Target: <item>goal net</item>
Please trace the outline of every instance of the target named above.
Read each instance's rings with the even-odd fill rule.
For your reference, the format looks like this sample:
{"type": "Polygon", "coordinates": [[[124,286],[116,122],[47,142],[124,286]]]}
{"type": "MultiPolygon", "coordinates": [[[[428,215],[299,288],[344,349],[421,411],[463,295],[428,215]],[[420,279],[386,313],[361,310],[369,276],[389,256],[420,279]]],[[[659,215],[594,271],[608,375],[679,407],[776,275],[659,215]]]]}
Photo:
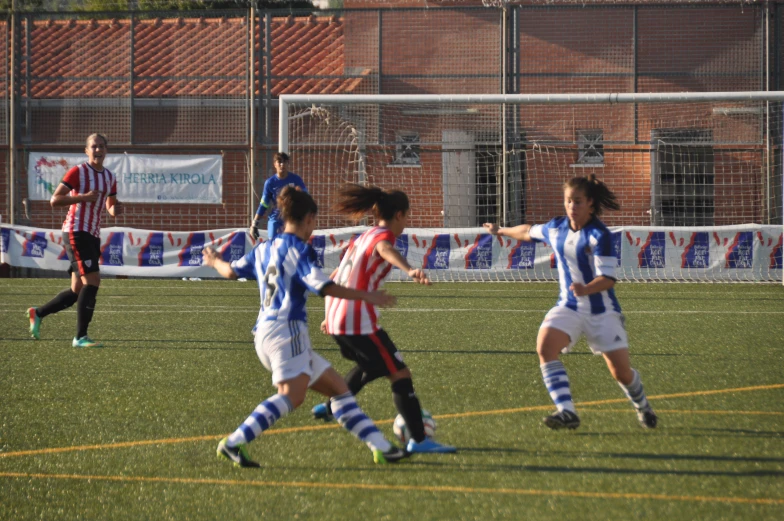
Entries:
{"type": "Polygon", "coordinates": [[[424,267],[434,280],[556,280],[556,258],[546,244],[501,240],[486,234],[481,225],[487,221],[507,226],[542,223],[564,214],[562,185],[570,177],[594,174],[616,193],[622,210],[603,214],[602,220],[612,229],[620,280],[727,281],[782,281],[782,92],[735,92],[731,93],[691,93],[555,95],[285,95],[280,98],[279,147],[291,155],[291,168],[302,176],[319,205],[319,229],[312,240],[327,269],[335,267],[352,238],[372,224],[372,216],[357,224],[333,211],[341,187],[350,182],[406,191],[411,203],[409,226],[396,245],[414,267],[424,267]]]}

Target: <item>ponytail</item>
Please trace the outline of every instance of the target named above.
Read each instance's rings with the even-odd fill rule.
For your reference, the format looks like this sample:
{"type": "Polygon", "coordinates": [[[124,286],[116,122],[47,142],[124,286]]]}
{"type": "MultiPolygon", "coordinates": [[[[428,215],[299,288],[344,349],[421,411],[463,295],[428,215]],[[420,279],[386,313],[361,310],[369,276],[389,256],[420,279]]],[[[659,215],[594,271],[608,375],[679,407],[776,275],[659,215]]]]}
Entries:
{"type": "Polygon", "coordinates": [[[276,203],[282,219],[286,222],[300,223],[309,214],[317,214],[318,210],[317,205],[310,194],[292,186],[287,186],[282,189],[277,198],[276,203]]]}
{"type": "Polygon", "coordinates": [[[605,183],[596,178],[595,174],[591,174],[587,177],[574,177],[564,183],[564,189],[569,188],[581,190],[587,198],[593,200],[593,214],[598,217],[602,214],[604,210],[619,210],[620,206],[614,193],[608,187],[605,183]]]}
{"type": "Polygon", "coordinates": [[[336,212],[352,217],[355,221],[361,219],[370,210],[376,218],[382,220],[390,220],[394,218],[397,212],[410,210],[409,199],[404,192],[397,190],[386,191],[378,187],[372,186],[367,187],[356,184],[350,184],[340,191],[340,199],[336,206],[336,212]]]}

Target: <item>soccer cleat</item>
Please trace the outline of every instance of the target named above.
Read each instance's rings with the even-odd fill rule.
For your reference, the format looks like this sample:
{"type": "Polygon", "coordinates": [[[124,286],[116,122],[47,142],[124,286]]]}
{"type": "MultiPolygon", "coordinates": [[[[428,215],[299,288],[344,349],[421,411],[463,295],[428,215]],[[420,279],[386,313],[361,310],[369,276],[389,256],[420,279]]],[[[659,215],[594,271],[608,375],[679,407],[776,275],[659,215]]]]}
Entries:
{"type": "Polygon", "coordinates": [[[409,440],[406,449],[409,453],[456,453],[457,451],[456,447],[441,444],[432,439],[427,437],[422,441],[417,443],[414,439],[409,440]]]}
{"type": "Polygon", "coordinates": [[[651,429],[656,428],[658,419],[652,408],[648,407],[644,409],[637,410],[637,416],[641,426],[645,428],[651,429]]]}
{"type": "Polygon", "coordinates": [[[33,339],[40,340],[40,334],[39,327],[40,329],[41,318],[37,314],[36,309],[31,307],[27,311],[29,318],[30,325],[29,330],[31,335],[33,339]]]}
{"type": "Polygon", "coordinates": [[[567,428],[570,429],[575,429],[579,427],[580,423],[579,417],[573,412],[566,410],[558,411],[543,419],[544,424],[551,429],[556,430],[567,428]]]}
{"type": "Polygon", "coordinates": [[[234,466],[248,468],[256,468],[260,467],[260,464],[251,460],[247,452],[247,444],[241,444],[235,447],[229,447],[227,444],[227,437],[220,440],[216,453],[219,459],[227,459],[233,462],[234,466]]]}
{"type": "Polygon", "coordinates": [[[409,453],[393,445],[388,451],[384,452],[377,449],[373,451],[374,462],[377,464],[395,463],[409,456],[409,453]]]}
{"type": "Polygon", "coordinates": [[[88,336],[84,336],[80,338],[74,338],[72,342],[72,346],[76,348],[83,348],[87,347],[92,348],[99,348],[104,347],[102,343],[95,341],[91,340],[88,336]]]}
{"type": "Polygon", "coordinates": [[[328,422],[334,419],[331,409],[328,402],[318,404],[312,408],[312,414],[315,419],[320,419],[328,422]]]}

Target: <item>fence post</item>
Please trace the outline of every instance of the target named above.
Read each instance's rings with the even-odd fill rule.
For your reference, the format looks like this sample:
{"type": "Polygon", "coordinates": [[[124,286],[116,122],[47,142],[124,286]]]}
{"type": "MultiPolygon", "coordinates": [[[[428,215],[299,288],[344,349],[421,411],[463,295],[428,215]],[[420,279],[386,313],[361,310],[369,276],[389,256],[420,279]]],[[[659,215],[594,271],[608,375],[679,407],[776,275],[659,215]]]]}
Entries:
{"type": "Polygon", "coordinates": [[[15,173],[16,167],[16,142],[15,138],[16,128],[15,122],[16,114],[15,108],[16,98],[16,76],[15,72],[17,64],[17,50],[16,41],[17,37],[16,16],[16,0],[12,0],[11,7],[10,27],[11,31],[10,54],[10,75],[9,82],[11,86],[9,104],[9,215],[9,221],[11,225],[16,224],[16,206],[15,202],[17,186],[15,173]]]}
{"type": "Polygon", "coordinates": [[[255,7],[252,1],[248,10],[249,22],[247,25],[249,29],[248,41],[249,45],[248,62],[248,97],[250,114],[249,121],[249,191],[248,195],[249,217],[249,226],[252,222],[255,202],[254,197],[254,185],[256,177],[256,107],[255,84],[256,71],[255,66],[255,46],[256,12],[255,7]]]}

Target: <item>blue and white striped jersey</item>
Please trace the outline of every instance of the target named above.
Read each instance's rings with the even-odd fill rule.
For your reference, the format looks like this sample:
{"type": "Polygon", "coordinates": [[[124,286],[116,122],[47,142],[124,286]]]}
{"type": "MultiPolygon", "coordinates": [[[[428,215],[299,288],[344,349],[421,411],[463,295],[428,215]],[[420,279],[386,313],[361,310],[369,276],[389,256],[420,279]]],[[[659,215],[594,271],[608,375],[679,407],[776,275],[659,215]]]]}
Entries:
{"type": "Polygon", "coordinates": [[[315,252],[310,246],[294,234],[284,233],[274,239],[258,245],[242,258],[231,263],[231,268],[238,277],[254,278],[258,280],[261,306],[256,326],[262,321],[287,320],[307,320],[306,301],[308,292],[320,294],[324,287],[334,282],[320,269],[315,252]]]}
{"type": "Polygon", "coordinates": [[[615,279],[615,268],[617,261],[613,251],[612,235],[609,229],[598,219],[594,217],[580,231],[572,231],[568,217],[563,216],[552,219],[548,224],[531,226],[529,233],[532,240],[547,243],[555,252],[559,274],[560,292],[557,304],[579,312],[595,314],[601,314],[608,310],[613,310],[620,313],[621,309],[613,289],[577,298],[569,288],[573,282],[587,284],[600,275],[615,279]]]}

